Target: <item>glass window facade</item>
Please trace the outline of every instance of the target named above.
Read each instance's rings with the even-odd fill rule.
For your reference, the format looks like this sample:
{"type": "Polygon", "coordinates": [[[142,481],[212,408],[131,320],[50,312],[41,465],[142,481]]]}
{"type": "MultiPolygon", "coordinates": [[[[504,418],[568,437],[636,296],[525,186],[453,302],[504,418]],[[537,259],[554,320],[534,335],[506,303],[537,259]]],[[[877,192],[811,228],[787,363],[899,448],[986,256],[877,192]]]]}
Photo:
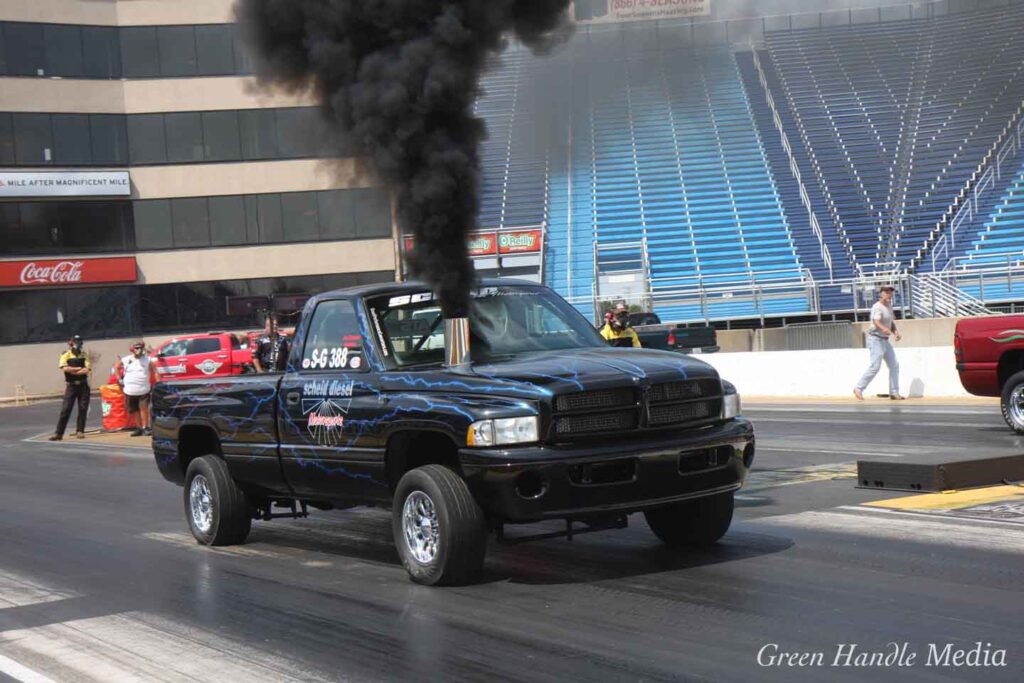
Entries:
{"type": "MultiPolygon", "coordinates": [[[[152,334],[166,334],[213,329],[256,329],[262,324],[251,316],[228,316],[225,299],[230,296],[249,296],[279,294],[312,294],[339,288],[394,280],[393,271],[374,271],[360,273],[155,285],[139,285],[5,292],[0,299],[0,312],[5,323],[0,328],[0,344],[12,344],[63,341],[73,334],[81,334],[87,342],[102,338],[135,337],[152,334]]],[[[294,318],[284,322],[289,325],[297,322],[294,318]]]]}
{"type": "Polygon", "coordinates": [[[45,202],[7,202],[0,204],[0,256],[19,256],[125,252],[135,250],[135,234],[133,228],[132,209],[130,201],[49,201],[45,202]]]}
{"type": "Polygon", "coordinates": [[[242,75],[252,73],[252,68],[234,24],[111,27],[13,22],[0,22],[0,76],[24,76],[103,79],[242,75]]]}
{"type": "Polygon", "coordinates": [[[0,256],[13,257],[20,256],[104,253],[329,241],[391,237],[389,199],[384,188],[128,201],[29,201],[0,203],[0,256]]]}
{"type": "Polygon", "coordinates": [[[315,107],[299,107],[248,111],[177,112],[172,113],[119,115],[109,114],[0,113],[0,163],[22,166],[81,166],[170,164],[311,158],[349,154],[349,150],[322,143],[327,137],[326,127],[315,107]]]}

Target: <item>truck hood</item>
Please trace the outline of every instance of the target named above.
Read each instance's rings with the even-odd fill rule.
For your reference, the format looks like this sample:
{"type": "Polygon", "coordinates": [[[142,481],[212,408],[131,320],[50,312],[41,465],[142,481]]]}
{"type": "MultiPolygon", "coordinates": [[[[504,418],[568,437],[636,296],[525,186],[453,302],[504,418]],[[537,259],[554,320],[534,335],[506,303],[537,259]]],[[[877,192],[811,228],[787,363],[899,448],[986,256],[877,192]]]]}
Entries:
{"type": "Polygon", "coordinates": [[[394,390],[406,389],[499,395],[521,398],[542,398],[570,392],[675,381],[683,379],[717,378],[716,370],[704,362],[676,352],[639,349],[596,348],[592,349],[576,349],[529,354],[505,361],[473,364],[469,367],[440,369],[436,371],[386,373],[382,378],[387,389],[394,390]]]}

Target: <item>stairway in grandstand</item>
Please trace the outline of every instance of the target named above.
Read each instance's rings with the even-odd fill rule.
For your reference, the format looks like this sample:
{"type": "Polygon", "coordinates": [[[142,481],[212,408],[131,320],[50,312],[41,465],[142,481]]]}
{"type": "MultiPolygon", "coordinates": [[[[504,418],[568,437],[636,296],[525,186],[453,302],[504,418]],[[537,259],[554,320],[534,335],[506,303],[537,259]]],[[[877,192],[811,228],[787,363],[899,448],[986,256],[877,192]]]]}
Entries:
{"type": "MultiPolygon", "coordinates": [[[[1024,267],[1024,168],[1021,168],[1004,191],[995,208],[958,263],[960,268],[977,273],[988,268],[993,270],[1024,267]]],[[[1019,275],[1015,278],[999,276],[987,278],[982,293],[982,285],[969,278],[965,278],[964,290],[975,296],[984,295],[985,301],[1018,300],[1024,298],[1024,280],[1019,275]]]]}
{"type": "MultiPolygon", "coordinates": [[[[811,217],[801,198],[800,186],[791,168],[794,161],[804,183],[804,191],[815,217],[819,222],[828,215],[828,208],[815,183],[806,181],[814,178],[814,170],[810,166],[806,156],[793,149],[795,140],[787,138],[790,149],[794,151],[793,160],[788,156],[775,117],[776,113],[783,130],[794,130],[792,114],[785,97],[773,97],[774,111],[768,100],[768,92],[782,92],[773,65],[765,52],[760,51],[756,63],[754,51],[739,51],[735,56],[750,101],[753,118],[763,140],[770,171],[778,190],[801,261],[807,266],[818,283],[825,283],[833,280],[848,280],[855,275],[848,247],[834,230],[823,231],[821,241],[811,228],[811,217]],[[831,258],[831,268],[824,260],[821,253],[822,240],[831,258]],[[757,63],[764,72],[763,85],[757,63]]],[[[820,291],[820,305],[827,310],[840,310],[850,306],[850,294],[838,286],[823,285],[820,291]]]]}
{"type": "Polygon", "coordinates": [[[828,210],[818,218],[851,246],[856,263],[869,272],[880,262],[895,261],[906,267],[934,236],[932,232],[948,205],[976,168],[1024,97],[1024,3],[996,9],[917,20],[767,33],[766,44],[782,90],[775,99],[784,98],[792,113],[789,133],[817,187],[817,193],[828,210]]]}

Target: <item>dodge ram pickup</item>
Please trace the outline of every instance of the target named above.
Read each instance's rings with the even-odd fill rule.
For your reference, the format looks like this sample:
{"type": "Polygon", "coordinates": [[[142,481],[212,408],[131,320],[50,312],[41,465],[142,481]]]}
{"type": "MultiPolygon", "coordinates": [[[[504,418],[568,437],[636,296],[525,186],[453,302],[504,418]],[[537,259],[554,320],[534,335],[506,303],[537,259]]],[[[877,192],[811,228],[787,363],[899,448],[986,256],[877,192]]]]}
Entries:
{"type": "Polygon", "coordinates": [[[514,280],[484,280],[472,294],[468,318],[445,319],[435,295],[423,283],[381,284],[320,294],[306,303],[284,373],[161,382],[154,388],[154,455],[162,476],[184,488],[185,519],[199,544],[222,545],[243,543],[254,521],[307,515],[309,507],[327,509],[366,505],[390,508],[395,545],[412,580],[429,585],[471,582],[482,568],[489,532],[508,543],[626,526],[629,513],[642,512],[655,535],[670,546],[701,546],[716,542],[731,525],[734,492],[742,486],[755,455],[753,425],[741,417],[739,395],[707,363],[667,351],[610,348],[580,313],[546,287],[514,280]],[[557,519],[556,531],[506,534],[506,526],[557,519]]]}
{"type": "Polygon", "coordinates": [[[980,396],[997,396],[1001,398],[1001,410],[1007,424],[1019,434],[1024,434],[1024,316],[986,316],[962,319],[957,322],[954,337],[954,349],[956,365],[962,385],[969,393],[980,396]]]}

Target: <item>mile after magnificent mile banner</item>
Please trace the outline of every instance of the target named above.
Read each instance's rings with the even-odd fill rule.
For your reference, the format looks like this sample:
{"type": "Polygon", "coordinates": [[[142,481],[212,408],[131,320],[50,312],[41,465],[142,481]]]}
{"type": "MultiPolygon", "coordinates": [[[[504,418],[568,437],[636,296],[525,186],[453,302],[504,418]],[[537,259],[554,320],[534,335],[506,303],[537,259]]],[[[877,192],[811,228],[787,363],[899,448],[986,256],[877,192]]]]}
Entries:
{"type": "Polygon", "coordinates": [[[710,0],[574,0],[573,15],[577,23],[608,23],[647,20],[663,20],[710,15],[710,0]]]}

